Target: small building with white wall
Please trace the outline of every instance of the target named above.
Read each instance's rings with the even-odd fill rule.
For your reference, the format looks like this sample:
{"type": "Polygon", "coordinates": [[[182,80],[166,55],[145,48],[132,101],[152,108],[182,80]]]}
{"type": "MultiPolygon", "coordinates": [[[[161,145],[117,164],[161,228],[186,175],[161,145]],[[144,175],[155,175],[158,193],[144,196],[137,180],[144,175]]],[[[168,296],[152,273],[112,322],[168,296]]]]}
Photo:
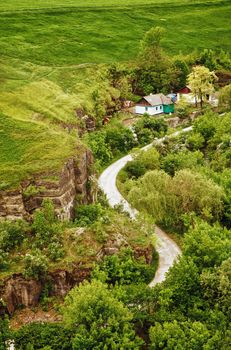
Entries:
{"type": "Polygon", "coordinates": [[[164,113],[168,114],[174,112],[174,104],[171,98],[170,97],[166,97],[164,94],[160,93],[161,94],[151,94],[142,98],[136,105],[135,108],[135,113],[138,114],[142,115],[146,113],[152,116],[164,113]]]}

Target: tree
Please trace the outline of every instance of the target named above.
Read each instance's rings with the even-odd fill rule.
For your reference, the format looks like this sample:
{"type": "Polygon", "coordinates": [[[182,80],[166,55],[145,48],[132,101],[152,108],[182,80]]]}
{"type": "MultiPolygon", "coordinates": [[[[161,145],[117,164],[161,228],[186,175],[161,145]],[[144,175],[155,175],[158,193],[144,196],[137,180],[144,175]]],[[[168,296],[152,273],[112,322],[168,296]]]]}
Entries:
{"type": "Polygon", "coordinates": [[[201,220],[194,220],[193,226],[189,230],[185,235],[184,240],[184,255],[190,257],[201,271],[204,268],[210,268],[215,266],[219,266],[223,260],[225,260],[229,257],[231,248],[230,231],[221,227],[217,224],[212,226],[205,222],[201,220]]]}
{"type": "Polygon", "coordinates": [[[162,326],[160,323],[156,323],[154,327],[151,327],[150,332],[151,345],[150,349],[155,350],[159,350],[164,349],[168,350],[172,349],[187,350],[198,350],[204,348],[203,346],[206,344],[210,336],[210,334],[208,330],[204,324],[200,322],[189,322],[191,321],[183,322],[178,322],[175,320],[172,322],[164,322],[162,326]]]}
{"type": "Polygon", "coordinates": [[[114,349],[139,349],[142,342],[139,338],[136,337],[131,323],[132,319],[132,315],[126,307],[112,295],[112,292],[108,289],[106,285],[99,281],[94,280],[90,283],[86,281],[79,286],[71,290],[65,299],[63,310],[64,324],[65,322],[66,327],[71,328],[75,334],[72,344],[72,349],[101,349],[105,350],[114,349]]]}
{"type": "Polygon", "coordinates": [[[63,324],[56,323],[36,322],[32,322],[21,327],[21,328],[14,332],[15,348],[18,350],[46,349],[57,350],[70,350],[71,348],[70,344],[71,344],[72,333],[71,330],[65,328],[63,324]]]}
{"type": "Polygon", "coordinates": [[[8,348],[8,346],[6,346],[7,342],[10,340],[12,335],[10,330],[9,327],[9,322],[7,318],[3,319],[0,316],[0,350],[7,350],[8,348]]]}
{"type": "Polygon", "coordinates": [[[170,59],[164,52],[161,46],[161,41],[164,35],[165,30],[161,27],[153,27],[145,34],[143,40],[141,41],[138,60],[139,59],[138,67],[135,71],[136,79],[136,85],[134,89],[136,93],[143,94],[148,94],[152,92],[162,92],[167,93],[170,89],[172,85],[174,85],[177,78],[178,71],[177,67],[172,64],[170,59]]]}
{"type": "Polygon", "coordinates": [[[141,58],[147,63],[151,65],[153,65],[160,60],[162,60],[162,50],[160,45],[162,39],[164,35],[165,29],[161,27],[154,27],[149,30],[149,31],[145,33],[143,40],[141,42],[141,58]]]}
{"type": "Polygon", "coordinates": [[[228,85],[224,87],[220,90],[219,101],[219,106],[221,106],[228,110],[230,110],[231,108],[231,84],[228,85]]]}
{"type": "Polygon", "coordinates": [[[203,100],[207,97],[206,96],[214,91],[214,83],[217,79],[217,78],[214,72],[210,72],[209,69],[203,66],[195,66],[197,67],[193,67],[192,72],[189,74],[188,79],[188,84],[196,100],[196,106],[199,99],[201,108],[202,108],[203,104],[203,100]]]}

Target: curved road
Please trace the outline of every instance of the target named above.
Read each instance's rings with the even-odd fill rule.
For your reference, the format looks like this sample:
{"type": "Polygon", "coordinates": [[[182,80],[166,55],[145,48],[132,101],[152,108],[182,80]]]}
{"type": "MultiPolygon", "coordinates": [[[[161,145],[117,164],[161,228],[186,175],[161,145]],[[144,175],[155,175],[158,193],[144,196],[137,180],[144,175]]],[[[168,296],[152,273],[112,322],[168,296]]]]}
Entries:
{"type": "MultiPolygon", "coordinates": [[[[106,169],[104,171],[99,178],[98,182],[100,187],[106,195],[110,205],[113,207],[116,205],[121,204],[123,205],[124,210],[130,214],[131,218],[136,218],[137,210],[132,208],[128,202],[124,199],[118,190],[116,184],[116,179],[119,172],[132,158],[132,155],[127,155],[117,161],[111,165],[106,169]]],[[[157,238],[157,244],[156,249],[159,255],[159,265],[154,278],[148,286],[152,287],[161,282],[165,279],[165,275],[174,262],[181,253],[181,251],[177,244],[163,231],[159,227],[155,226],[155,231],[157,238]]],[[[163,138],[159,139],[148,145],[142,148],[144,151],[152,147],[156,143],[161,143],[167,136],[163,138]]],[[[170,135],[172,136],[176,136],[183,132],[187,132],[193,129],[189,127],[170,135]]]]}

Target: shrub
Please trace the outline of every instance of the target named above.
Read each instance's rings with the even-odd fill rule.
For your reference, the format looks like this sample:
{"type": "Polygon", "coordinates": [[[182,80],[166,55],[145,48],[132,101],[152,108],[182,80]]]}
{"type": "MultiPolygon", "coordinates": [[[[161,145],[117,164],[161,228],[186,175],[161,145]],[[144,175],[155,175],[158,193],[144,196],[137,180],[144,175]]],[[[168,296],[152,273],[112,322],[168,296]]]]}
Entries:
{"type": "Polygon", "coordinates": [[[136,260],[134,256],[134,252],[129,248],[124,249],[117,255],[106,256],[101,264],[96,267],[92,274],[92,278],[98,278],[100,279],[103,274],[106,282],[114,285],[115,283],[124,284],[139,283],[144,282],[148,282],[154,273],[152,266],[151,266],[140,260],[136,260]]]}
{"type": "Polygon", "coordinates": [[[48,261],[47,257],[39,250],[37,248],[35,251],[30,254],[26,254],[24,258],[24,263],[25,267],[24,270],[24,275],[28,278],[33,278],[38,279],[46,274],[48,267],[48,261]]]}
{"type": "Polygon", "coordinates": [[[8,253],[4,251],[1,248],[0,250],[0,270],[3,270],[7,268],[8,264],[8,253]]]}
{"type": "Polygon", "coordinates": [[[45,347],[49,347],[53,350],[70,350],[72,332],[64,327],[62,324],[46,323],[31,323],[24,326],[15,332],[14,337],[15,341],[15,345],[18,350],[22,350],[27,349],[27,345],[30,344],[31,348],[37,350],[35,349],[41,350],[40,349],[45,347]]]}
{"type": "Polygon", "coordinates": [[[49,244],[47,250],[48,250],[48,254],[49,258],[53,261],[58,261],[62,259],[64,257],[65,253],[64,249],[61,243],[59,242],[53,242],[49,244]]]}
{"type": "Polygon", "coordinates": [[[103,213],[103,209],[100,203],[97,204],[81,205],[76,207],[75,212],[75,223],[79,225],[80,226],[85,226],[90,225],[96,221],[101,217],[103,213]]]}
{"type": "Polygon", "coordinates": [[[205,141],[203,136],[199,133],[194,133],[187,137],[187,139],[186,144],[189,149],[193,151],[196,150],[201,149],[204,145],[205,141]]]}
{"type": "Polygon", "coordinates": [[[145,166],[140,162],[135,160],[128,162],[124,169],[127,173],[129,177],[133,177],[137,179],[145,174],[146,170],[145,166]]]}
{"type": "Polygon", "coordinates": [[[16,247],[16,246],[20,245],[26,236],[26,235],[28,231],[28,225],[25,221],[19,220],[14,222],[10,221],[1,221],[0,224],[0,249],[2,249],[6,251],[10,251],[16,247]]]}

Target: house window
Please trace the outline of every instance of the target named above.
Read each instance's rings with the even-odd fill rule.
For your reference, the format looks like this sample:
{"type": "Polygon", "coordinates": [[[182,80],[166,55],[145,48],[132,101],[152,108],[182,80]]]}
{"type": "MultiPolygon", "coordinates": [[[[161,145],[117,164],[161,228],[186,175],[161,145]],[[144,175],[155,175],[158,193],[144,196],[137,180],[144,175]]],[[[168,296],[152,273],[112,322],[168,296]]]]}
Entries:
{"type": "Polygon", "coordinates": [[[156,110],[158,110],[158,107],[156,107],[156,110]]]}
{"type": "Polygon", "coordinates": [[[145,111],[148,111],[148,107],[146,105],[145,107],[145,111]]]}
{"type": "Polygon", "coordinates": [[[162,110],[162,106],[160,106],[160,110],[162,110]]]}

